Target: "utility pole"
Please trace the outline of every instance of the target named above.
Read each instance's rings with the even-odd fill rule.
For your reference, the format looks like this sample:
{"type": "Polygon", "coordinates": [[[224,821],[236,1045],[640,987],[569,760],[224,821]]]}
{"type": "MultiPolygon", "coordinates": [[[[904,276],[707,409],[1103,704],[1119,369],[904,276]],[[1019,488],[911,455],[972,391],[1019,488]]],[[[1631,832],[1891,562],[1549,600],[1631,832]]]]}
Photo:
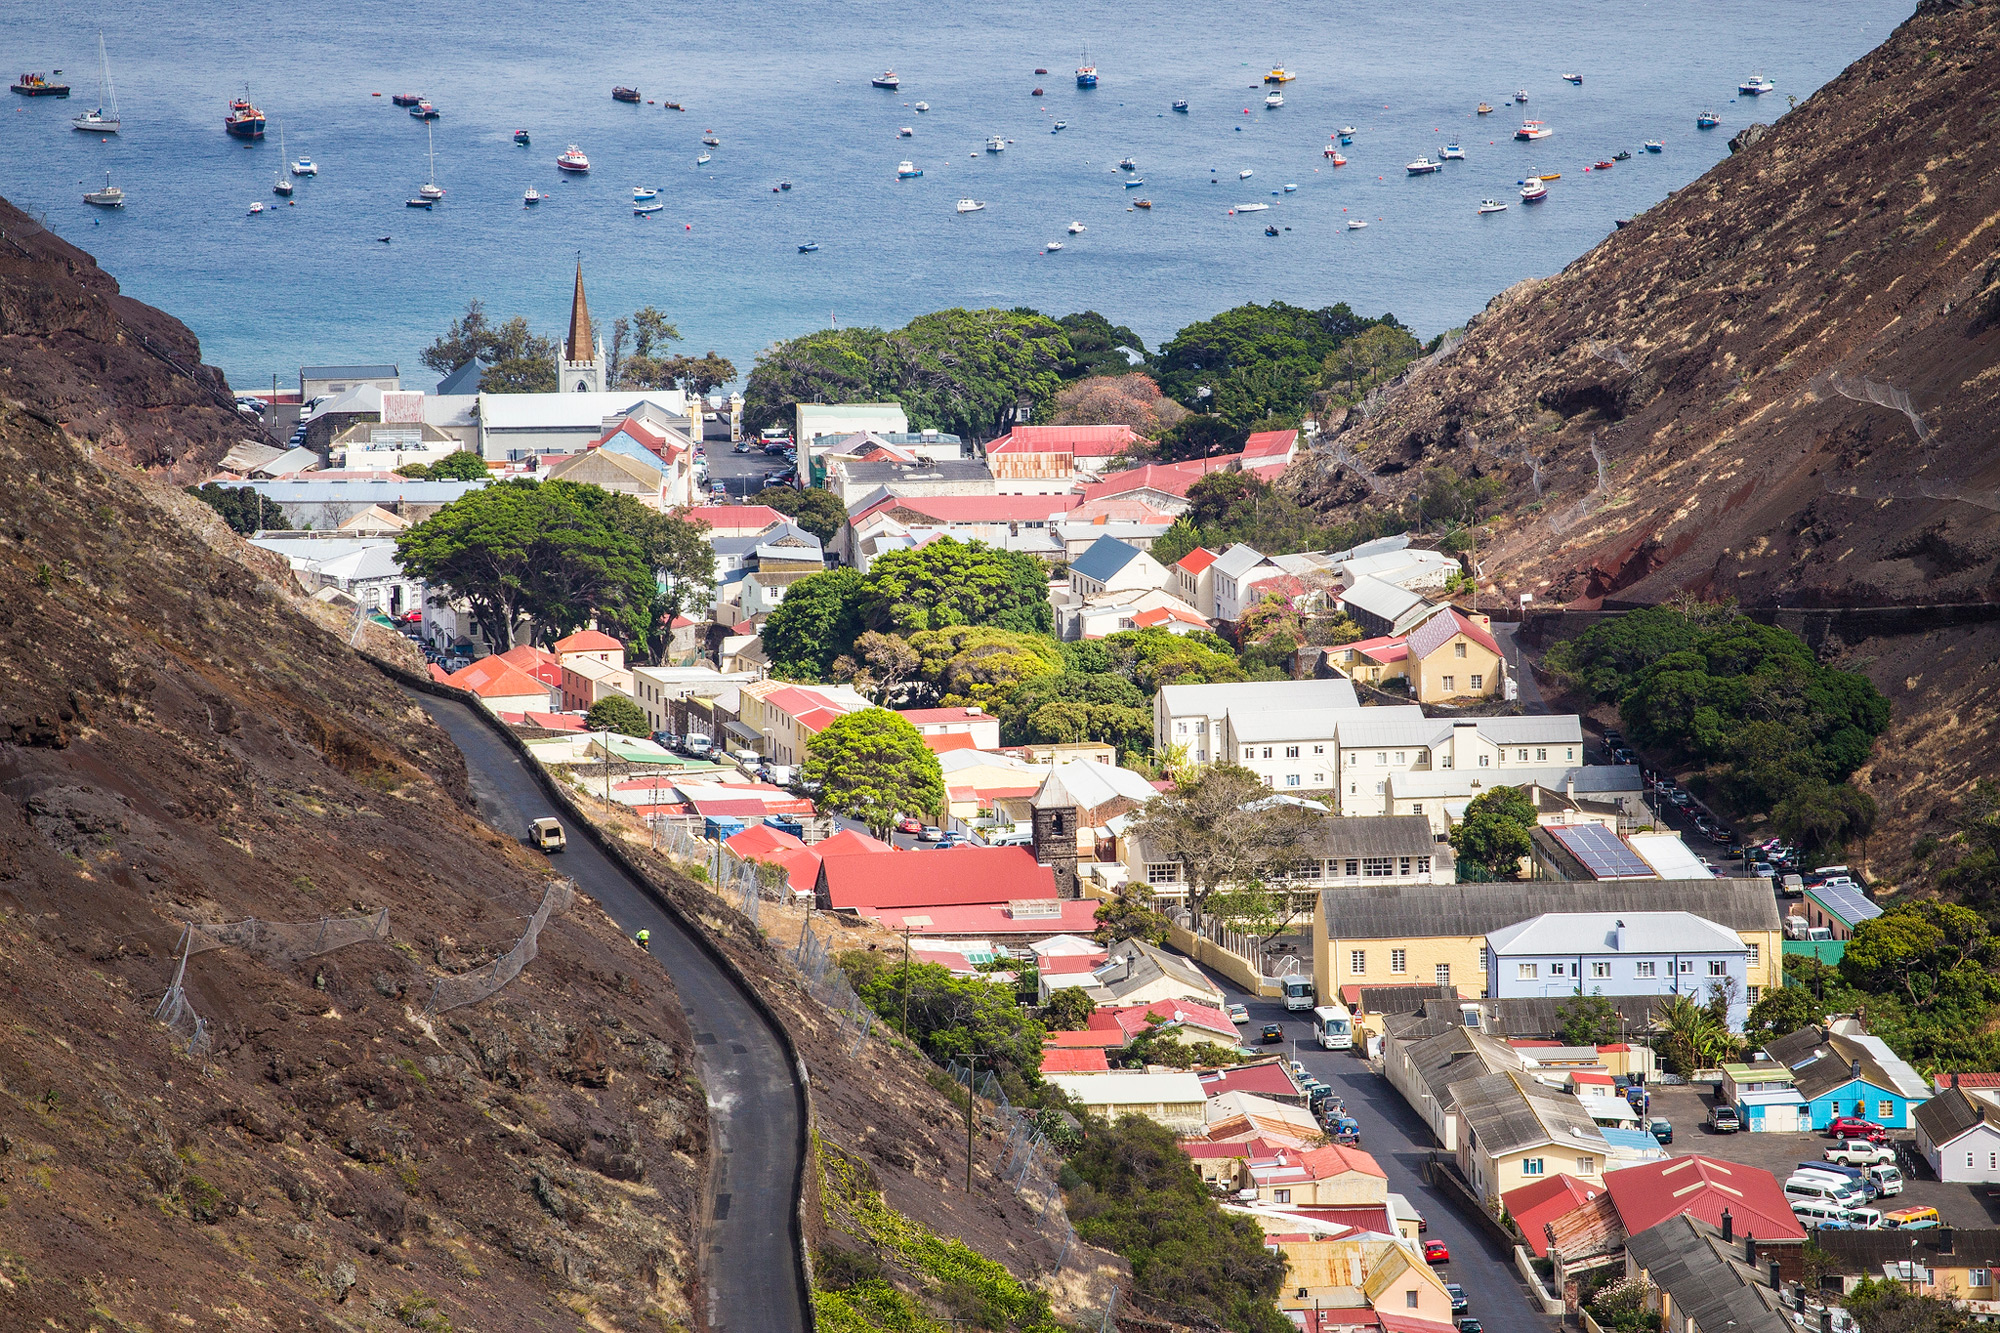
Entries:
{"type": "Polygon", "coordinates": [[[909,1032],[908,1017],[910,990],[911,948],[910,939],[911,927],[906,924],[904,931],[905,955],[902,982],[902,1029],[906,1039],[909,1032]]]}
{"type": "Polygon", "coordinates": [[[965,1185],[965,1191],[969,1198],[972,1191],[974,1152],[974,1127],[976,1100],[976,1079],[978,1054],[971,1054],[968,1058],[966,1129],[967,1159],[965,1185]]]}

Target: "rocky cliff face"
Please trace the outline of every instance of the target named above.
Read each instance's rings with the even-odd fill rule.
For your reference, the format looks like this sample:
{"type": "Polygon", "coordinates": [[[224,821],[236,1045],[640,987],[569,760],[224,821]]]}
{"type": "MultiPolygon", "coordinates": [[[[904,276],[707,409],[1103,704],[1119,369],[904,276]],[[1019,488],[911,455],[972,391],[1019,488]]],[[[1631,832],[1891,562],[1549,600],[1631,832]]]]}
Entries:
{"type": "MultiPolygon", "coordinates": [[[[1502,292],[1453,347],[1426,361],[1292,477],[1328,509],[1407,489],[1427,466],[1502,477],[1509,500],[1480,559],[1496,592],[1576,605],[1659,602],[1684,591],[1769,607],[2000,602],[2000,135],[2000,8],[1927,0],[1886,42],[1764,132],[1739,136],[1737,153],[1552,277],[1502,292]]],[[[1877,755],[1920,740],[1949,717],[1958,742],[1932,766],[1899,752],[1877,794],[1891,804],[1891,821],[1917,822],[1947,808],[1949,793],[1997,765],[1994,693],[1969,685],[2000,635],[1976,628],[1950,631],[1956,668],[1913,672],[1910,641],[1828,645],[1872,671],[1897,704],[1897,727],[1877,755]]]]}
{"type": "Polygon", "coordinates": [[[0,395],[51,422],[88,447],[104,449],[123,462],[187,481],[199,480],[241,438],[258,436],[259,428],[234,410],[228,385],[219,370],[202,365],[198,340],[179,320],[119,293],[118,282],[98,268],[91,256],[52,233],[38,221],[0,199],[0,395]]]}
{"type": "Polygon", "coordinates": [[[470,817],[461,760],[432,725],[200,505],[125,463],[185,476],[237,436],[233,413],[204,396],[221,381],[211,369],[182,374],[142,348],[152,343],[194,368],[194,341],[170,318],[129,301],[79,252],[44,234],[15,242],[19,214],[0,205],[0,478],[0,954],[0,1296],[10,1327],[212,1327],[237,1318],[311,1328],[672,1328],[699,1324],[696,1261],[708,1126],[689,1033],[670,985],[588,900],[552,920],[528,969],[491,999],[427,1016],[434,979],[473,970],[511,948],[542,895],[548,863],[470,817]],[[308,923],[387,911],[387,934],[328,952],[249,931],[186,962],[181,1023],[155,1019],[189,923],[308,923]]]}

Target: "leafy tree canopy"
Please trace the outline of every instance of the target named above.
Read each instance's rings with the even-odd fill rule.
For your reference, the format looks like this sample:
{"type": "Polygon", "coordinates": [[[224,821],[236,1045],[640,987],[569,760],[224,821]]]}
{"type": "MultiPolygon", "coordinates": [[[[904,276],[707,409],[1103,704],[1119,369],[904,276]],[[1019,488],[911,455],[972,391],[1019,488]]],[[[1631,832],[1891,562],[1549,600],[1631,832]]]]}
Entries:
{"type": "Polygon", "coordinates": [[[1096,943],[1110,945],[1126,939],[1139,939],[1162,946],[1169,942],[1170,920],[1154,906],[1152,895],[1141,885],[1129,881],[1117,888],[1113,897],[1101,903],[1097,910],[1097,927],[1092,936],[1096,943]]]}
{"type": "Polygon", "coordinates": [[[1058,392],[1050,404],[1049,423],[1057,425],[1126,425],[1142,436],[1153,436],[1190,417],[1186,409],[1161,393],[1156,382],[1144,373],[1100,373],[1071,383],[1058,392]]]}
{"type": "Polygon", "coordinates": [[[586,728],[593,731],[606,731],[633,737],[645,737],[650,735],[651,729],[645,712],[635,701],[622,695],[610,695],[592,705],[585,717],[586,728]]]}
{"type": "Polygon", "coordinates": [[[823,784],[818,799],[820,808],[854,818],[882,837],[898,817],[907,814],[936,819],[944,804],[945,792],[938,757],[925,744],[914,726],[893,712],[872,707],[837,718],[808,742],[804,776],[807,782],[823,784]]]}
{"type": "Polygon", "coordinates": [[[247,486],[231,488],[213,482],[187,488],[185,492],[213,508],[237,534],[248,535],[260,530],[291,530],[291,525],[279,507],[263,502],[257,488],[247,486]]]}
{"type": "Polygon", "coordinates": [[[517,316],[497,326],[488,319],[482,301],[475,299],[469,302],[465,313],[419,357],[426,367],[441,374],[448,374],[476,358],[486,366],[480,382],[483,391],[497,393],[552,392],[557,389],[554,359],[556,340],[532,334],[524,317],[517,316]]]}
{"type": "Polygon", "coordinates": [[[1558,1034],[1564,1044],[1570,1046],[1595,1046],[1619,1042],[1624,1039],[1623,1024],[1616,1006],[1600,993],[1588,995],[1579,994],[1558,1002],[1556,1013],[1561,1025],[1558,1034]]]}
{"type": "Polygon", "coordinates": [[[816,536],[823,544],[831,542],[845,524],[848,516],[846,507],[835,493],[815,487],[802,489],[790,486],[770,486],[758,493],[750,502],[765,505],[791,518],[802,528],[816,536]]]}
{"type": "Polygon", "coordinates": [[[1054,990],[1041,1016],[1049,1031],[1079,1031],[1086,1028],[1090,1017],[1096,1010],[1095,1002],[1082,987],[1065,986],[1054,990]]]}
{"type": "Polygon", "coordinates": [[[1242,669],[1224,641],[1206,630],[1178,636],[1158,626],[1114,633],[1101,641],[1109,660],[1109,668],[1133,682],[1149,699],[1162,685],[1234,682],[1245,679],[1242,669]]]}
{"type": "Polygon", "coordinates": [[[1533,802],[1521,788],[1506,786],[1493,788],[1470,801],[1463,819],[1450,830],[1449,838],[1459,863],[1459,880],[1465,882],[1492,877],[1516,878],[1520,858],[1528,855],[1531,849],[1530,835],[1538,822],[1533,802]]]}
{"type": "Polygon", "coordinates": [[[1064,315],[1055,321],[1067,335],[1072,351],[1071,363],[1065,372],[1071,376],[1125,376],[1136,366],[1144,367],[1150,357],[1143,340],[1129,328],[1113,324],[1096,310],[1064,315]]]}
{"type": "Polygon", "coordinates": [[[1073,743],[1093,740],[1125,749],[1144,749],[1150,743],[1153,719],[1146,694],[1129,680],[1117,675],[1062,671],[1025,680],[1008,693],[996,708],[1004,735],[1013,743],[1073,743]]]}
{"type": "Polygon", "coordinates": [[[861,611],[870,628],[906,633],[960,625],[989,627],[1018,633],[1048,635],[1053,631],[1053,613],[1048,599],[1046,571],[1035,557],[945,537],[915,549],[887,552],[875,560],[867,575],[861,611]]]}
{"type": "Polygon", "coordinates": [[[1290,866],[1311,832],[1316,817],[1294,805],[1266,800],[1272,793],[1255,773],[1233,765],[1212,764],[1152,801],[1136,816],[1136,834],[1146,845],[1148,859],[1179,864],[1188,906],[1198,928],[1213,895],[1226,888],[1241,889],[1260,885],[1267,866],[1290,866]]]}
{"type": "Polygon", "coordinates": [[[814,681],[825,679],[836,659],[848,652],[864,629],[861,613],[863,575],[849,567],[811,575],[790,585],[783,600],[762,626],[761,639],[774,675],[789,680],[814,681]]]}
{"type": "Polygon", "coordinates": [[[978,977],[959,978],[939,964],[906,965],[904,961],[878,951],[857,951],[841,955],[838,960],[856,991],[881,1016],[939,1063],[975,1054],[1000,1058],[1029,1083],[1038,1082],[1041,1052],[1047,1028],[1017,1005],[1013,990],[978,977]]]}
{"type": "Polygon", "coordinates": [[[961,625],[921,632],[910,637],[909,645],[919,657],[915,675],[921,686],[922,701],[937,706],[977,705],[992,711],[1018,684],[1059,671],[1065,663],[1056,642],[1042,635],[1015,632],[984,625],[961,625]]]}
{"type": "Polygon", "coordinates": [[[1276,301],[1269,305],[1245,304],[1181,329],[1158,350],[1155,370],[1164,391],[1184,405],[1216,415],[1244,431],[1268,416],[1288,417],[1294,422],[1320,387],[1325,362],[1351,338],[1381,324],[1400,328],[1391,314],[1375,320],[1357,315],[1343,303],[1313,311],[1276,301]],[[1211,391],[1205,404],[1198,391],[1205,386],[1211,391]]]}
{"type": "Polygon", "coordinates": [[[1344,341],[1321,361],[1318,405],[1321,411],[1358,404],[1369,391],[1400,373],[1423,350],[1414,335],[1397,323],[1385,322],[1366,328],[1344,341]]]}

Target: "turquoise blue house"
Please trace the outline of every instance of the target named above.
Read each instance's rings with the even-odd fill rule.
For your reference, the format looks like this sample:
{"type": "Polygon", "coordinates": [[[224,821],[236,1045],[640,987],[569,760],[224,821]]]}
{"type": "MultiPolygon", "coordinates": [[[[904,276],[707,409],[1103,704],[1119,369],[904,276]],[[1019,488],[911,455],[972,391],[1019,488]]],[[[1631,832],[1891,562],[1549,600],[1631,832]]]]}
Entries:
{"type": "Polygon", "coordinates": [[[1931,1097],[1931,1085],[1878,1038],[1869,1035],[1831,1032],[1810,1026],[1766,1044],[1770,1057],[1791,1070],[1795,1090],[1804,1102],[1811,1129],[1823,1130],[1840,1116],[1860,1117],[1888,1128],[1907,1128],[1913,1125],[1912,1112],[1931,1097]]]}

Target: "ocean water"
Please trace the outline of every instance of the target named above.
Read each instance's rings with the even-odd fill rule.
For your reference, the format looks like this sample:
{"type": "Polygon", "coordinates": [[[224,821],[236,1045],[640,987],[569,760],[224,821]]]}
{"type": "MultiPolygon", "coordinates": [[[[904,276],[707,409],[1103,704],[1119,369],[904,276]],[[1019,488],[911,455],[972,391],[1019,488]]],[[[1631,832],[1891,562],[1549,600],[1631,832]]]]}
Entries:
{"type": "Polygon", "coordinates": [[[1454,2],[1011,5],[938,0],[915,9],[863,3],[562,6],[502,0],[415,5],[343,0],[261,9],[152,1],[100,10],[124,131],[106,139],[71,131],[68,119],[96,101],[95,27],[72,6],[13,3],[3,30],[9,70],[62,68],[71,99],[9,97],[0,126],[0,191],[88,250],[134,295],[184,319],[239,390],[295,382],[300,364],[396,361],[412,387],[431,383],[416,356],[473,297],[553,334],[566,323],[572,267],[580,256],[599,322],[652,303],[676,319],[690,351],[718,350],[747,372],[759,348],[831,323],[894,325],[941,306],[1029,305],[1052,314],[1094,307],[1154,344],[1188,322],[1249,299],[1391,311],[1425,337],[1460,323],[1511,282],[1557,271],[1613,228],[1706,170],[1745,123],[1773,119],[1889,34],[1909,0],[1551,0],[1529,7],[1454,2]],[[433,101],[437,180],[449,194],[430,214],[403,207],[427,175],[424,126],[388,100],[405,91],[433,101]],[[267,139],[248,148],[221,131],[228,99],[246,92],[272,121],[267,139]],[[288,205],[272,194],[284,149],[319,162],[288,205]],[[104,215],[79,200],[109,169],[130,203],[104,215]],[[1532,169],[1562,173],[1545,204],[1522,206],[1516,183],[1532,169]],[[1467,158],[1413,179],[1403,166],[1456,138],[1467,158]],[[1351,123],[1358,132],[1339,170],[1321,156],[1331,131],[1351,123]],[[592,159],[587,178],[558,174],[553,158],[572,142],[592,159]],[[1261,75],[1275,63],[1297,74],[1269,110],[1261,75]],[[1528,145],[1509,137],[1525,114],[1548,122],[1554,136],[1528,145]],[[635,218],[631,189],[658,187],[664,212],[635,218]],[[1737,82],[1765,71],[1777,92],[1738,98],[1737,82]],[[1101,85],[1080,91],[1072,73],[1088,51],[1101,85]],[[651,105],[612,102],[613,84],[635,85],[651,105]],[[1608,172],[1584,169],[1622,148],[1635,155],[1608,172]],[[903,77],[897,93],[868,85],[886,67],[903,77]],[[708,130],[722,141],[705,167],[694,162],[708,130]],[[1511,202],[1505,214],[1475,214],[1487,195],[1511,202]],[[551,197],[532,211],[520,202],[530,184],[551,197]],[[984,212],[957,214],[961,195],[985,201],[984,212]],[[925,175],[899,182],[904,157],[925,175]],[[1697,130],[1704,107],[1723,123],[1697,130]]]}

